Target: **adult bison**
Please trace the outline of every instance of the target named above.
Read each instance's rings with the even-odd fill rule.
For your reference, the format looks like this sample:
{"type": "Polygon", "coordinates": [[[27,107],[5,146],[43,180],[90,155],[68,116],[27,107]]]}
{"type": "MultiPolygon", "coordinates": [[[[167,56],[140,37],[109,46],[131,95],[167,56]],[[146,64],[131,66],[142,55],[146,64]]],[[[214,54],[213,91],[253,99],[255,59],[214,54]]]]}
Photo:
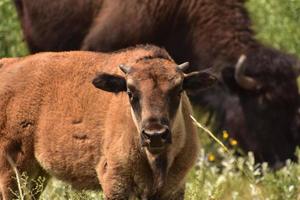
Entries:
{"type": "Polygon", "coordinates": [[[30,176],[37,175],[44,170],[48,173],[72,184],[78,188],[93,189],[100,187],[99,182],[107,199],[127,199],[134,196],[143,199],[184,199],[185,177],[196,161],[198,149],[198,140],[196,129],[191,120],[192,109],[184,91],[193,91],[210,86],[216,79],[207,72],[182,73],[188,65],[176,65],[165,50],[152,46],[141,46],[110,54],[83,52],[43,53],[18,59],[1,60],[0,77],[1,84],[0,91],[0,189],[3,200],[12,199],[9,195],[9,188],[15,189],[14,177],[13,171],[8,161],[10,157],[21,172],[26,171],[30,176]],[[194,87],[195,82],[199,87],[194,87]]]}
{"type": "Polygon", "coordinates": [[[79,49],[107,52],[140,43],[153,43],[166,48],[177,62],[190,61],[192,65],[191,70],[201,69],[210,66],[215,66],[226,84],[221,84],[206,91],[190,96],[193,102],[205,106],[210,110],[215,112],[219,130],[227,129],[232,136],[238,139],[242,149],[254,151],[256,158],[260,161],[267,161],[271,164],[293,157],[295,147],[298,143],[297,138],[299,134],[292,131],[297,129],[294,124],[298,103],[298,94],[296,82],[296,75],[292,67],[296,65],[296,59],[279,51],[266,47],[258,42],[254,37],[249,17],[244,5],[244,0],[175,0],[171,1],[161,0],[142,1],[138,0],[84,0],[45,1],[39,0],[14,0],[21,20],[25,38],[32,52],[47,51],[57,51],[79,49]],[[242,53],[248,57],[244,63],[244,73],[237,72],[235,77],[233,67],[242,53]]]}

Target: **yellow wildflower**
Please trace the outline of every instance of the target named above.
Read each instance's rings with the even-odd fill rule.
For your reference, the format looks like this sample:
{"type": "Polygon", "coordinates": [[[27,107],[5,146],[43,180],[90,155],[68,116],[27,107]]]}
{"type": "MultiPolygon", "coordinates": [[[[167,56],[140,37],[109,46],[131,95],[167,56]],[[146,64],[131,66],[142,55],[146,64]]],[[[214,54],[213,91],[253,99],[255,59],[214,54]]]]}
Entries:
{"type": "Polygon", "coordinates": [[[223,130],[223,139],[225,139],[226,140],[229,136],[228,132],[225,130],[223,130]]]}
{"type": "Polygon", "coordinates": [[[208,161],[212,162],[215,161],[215,156],[213,154],[209,154],[208,157],[208,161]]]}
{"type": "Polygon", "coordinates": [[[237,140],[234,139],[230,139],[230,143],[232,146],[236,146],[238,144],[237,140]]]}

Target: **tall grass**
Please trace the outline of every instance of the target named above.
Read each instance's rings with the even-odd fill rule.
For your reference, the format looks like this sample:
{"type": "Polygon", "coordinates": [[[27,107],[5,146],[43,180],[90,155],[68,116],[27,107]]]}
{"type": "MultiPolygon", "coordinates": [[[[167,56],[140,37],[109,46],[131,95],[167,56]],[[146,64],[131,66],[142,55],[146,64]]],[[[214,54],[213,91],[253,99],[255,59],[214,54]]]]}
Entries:
{"type": "Polygon", "coordinates": [[[276,171],[271,171],[265,162],[263,165],[255,164],[253,154],[249,153],[247,157],[236,157],[231,154],[223,154],[222,160],[214,163],[208,161],[206,154],[203,149],[198,163],[199,169],[194,171],[191,176],[187,185],[187,192],[186,199],[195,200],[193,199],[206,200],[210,199],[213,200],[266,200],[296,200],[300,198],[300,165],[287,161],[286,166],[280,170],[276,171]]]}
{"type": "MultiPolygon", "coordinates": [[[[220,147],[216,147],[215,158],[213,159],[210,158],[211,152],[207,152],[202,148],[197,164],[189,175],[186,187],[186,192],[185,199],[190,200],[300,200],[300,164],[294,163],[289,160],[286,161],[286,165],[281,169],[276,171],[270,169],[266,163],[256,164],[252,152],[248,153],[246,156],[238,157],[235,155],[236,147],[231,147],[229,153],[220,147]]],[[[41,196],[40,199],[45,200],[90,200],[103,199],[103,195],[101,192],[87,191],[79,191],[72,189],[70,185],[54,179],[51,179],[41,196]]],[[[45,180],[41,177],[35,180],[31,180],[23,173],[21,180],[23,194],[30,196],[30,194],[37,193],[43,189],[43,184],[45,180]],[[34,189],[28,191],[27,185],[33,185],[34,189]],[[33,181],[33,184],[29,183],[33,181]]],[[[21,200],[19,193],[15,191],[15,199],[21,200]]],[[[298,150],[296,155],[300,160],[300,150],[298,150]]],[[[203,137],[208,137],[199,130],[203,137]]],[[[229,138],[222,140],[229,140],[229,138]]]]}

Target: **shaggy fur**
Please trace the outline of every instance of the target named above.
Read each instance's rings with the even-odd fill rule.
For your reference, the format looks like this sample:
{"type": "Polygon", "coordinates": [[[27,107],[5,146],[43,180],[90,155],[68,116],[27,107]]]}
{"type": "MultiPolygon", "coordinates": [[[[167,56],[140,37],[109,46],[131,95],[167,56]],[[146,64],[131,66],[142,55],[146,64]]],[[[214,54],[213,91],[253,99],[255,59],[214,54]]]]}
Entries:
{"type": "MultiPolygon", "coordinates": [[[[183,199],[185,178],[188,172],[196,161],[198,149],[198,139],[195,127],[189,117],[192,113],[190,104],[186,95],[182,93],[179,104],[171,109],[177,110],[173,117],[169,117],[172,134],[172,143],[160,154],[153,154],[141,146],[138,122],[132,116],[128,95],[124,91],[116,94],[97,89],[92,84],[92,80],[98,72],[123,76],[122,72],[116,67],[121,64],[129,65],[139,72],[132,73],[139,78],[137,84],[141,86],[144,96],[142,101],[146,106],[148,101],[154,106],[156,115],[159,104],[168,102],[160,96],[167,94],[163,91],[155,97],[150,92],[152,88],[144,84],[143,80],[148,81],[147,74],[154,70],[159,86],[154,89],[172,86],[170,81],[166,82],[164,77],[183,75],[176,70],[176,65],[165,51],[153,46],[145,46],[109,54],[81,52],[42,53],[18,59],[1,59],[0,80],[0,199],[7,200],[11,199],[9,188],[16,189],[13,170],[7,160],[7,156],[11,157],[20,172],[26,172],[32,177],[46,173],[68,182],[77,188],[92,189],[100,188],[99,181],[107,199],[127,199],[134,196],[144,199],[183,199]]],[[[153,117],[152,107],[142,106],[142,118],[153,117]]],[[[170,108],[167,103],[162,109],[170,108]]]]}
{"type": "MultiPolygon", "coordinates": [[[[215,66],[221,71],[225,68],[233,67],[241,54],[246,54],[248,59],[246,61],[247,68],[246,73],[259,80],[265,87],[261,91],[228,90],[228,85],[221,84],[207,91],[193,95],[189,94],[193,103],[207,107],[210,111],[215,112],[219,130],[227,129],[232,137],[238,138],[242,149],[254,151],[258,161],[267,161],[273,164],[278,161],[282,161],[293,156],[297,138],[299,134],[295,123],[298,93],[295,79],[296,75],[293,71],[296,59],[279,51],[268,48],[256,41],[251,26],[251,22],[244,5],[244,0],[148,0],[144,1],[136,0],[125,1],[121,0],[110,1],[106,0],[82,1],[80,6],[73,6],[79,3],[68,0],[56,2],[47,1],[47,7],[42,0],[16,0],[26,40],[32,52],[52,50],[53,51],[67,50],[80,47],[85,50],[102,51],[110,51],[140,43],[153,43],[165,47],[172,56],[178,63],[189,61],[193,70],[215,66]],[[272,100],[261,101],[266,96],[272,97],[272,100]],[[266,110],[267,114],[257,110],[266,110]],[[283,148],[286,153],[280,153],[283,148]],[[284,100],[280,96],[287,96],[284,100]],[[272,116],[276,116],[276,123],[272,116]],[[279,143],[282,148],[278,148],[279,143]]],[[[233,70],[222,73],[232,73],[223,78],[233,77],[233,70]]]]}

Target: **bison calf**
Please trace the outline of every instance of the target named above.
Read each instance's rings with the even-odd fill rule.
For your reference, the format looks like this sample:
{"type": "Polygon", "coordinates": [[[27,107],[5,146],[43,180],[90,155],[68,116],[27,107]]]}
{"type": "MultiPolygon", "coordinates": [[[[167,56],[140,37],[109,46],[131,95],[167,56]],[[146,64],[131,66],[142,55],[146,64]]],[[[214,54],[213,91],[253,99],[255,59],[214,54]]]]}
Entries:
{"type": "Polygon", "coordinates": [[[190,118],[192,109],[184,90],[192,91],[205,88],[211,85],[216,79],[207,72],[195,72],[188,74],[183,73],[188,64],[176,65],[165,50],[152,46],[140,46],[110,54],[85,52],[43,53],[18,59],[12,62],[2,61],[0,72],[0,186],[2,199],[11,199],[9,188],[17,189],[13,178],[14,174],[6,156],[12,158],[20,172],[27,171],[31,177],[44,171],[53,176],[70,183],[76,188],[95,189],[101,186],[107,199],[128,199],[132,197],[138,197],[142,199],[183,199],[185,178],[188,172],[196,161],[199,144],[196,130],[190,118]]]}

